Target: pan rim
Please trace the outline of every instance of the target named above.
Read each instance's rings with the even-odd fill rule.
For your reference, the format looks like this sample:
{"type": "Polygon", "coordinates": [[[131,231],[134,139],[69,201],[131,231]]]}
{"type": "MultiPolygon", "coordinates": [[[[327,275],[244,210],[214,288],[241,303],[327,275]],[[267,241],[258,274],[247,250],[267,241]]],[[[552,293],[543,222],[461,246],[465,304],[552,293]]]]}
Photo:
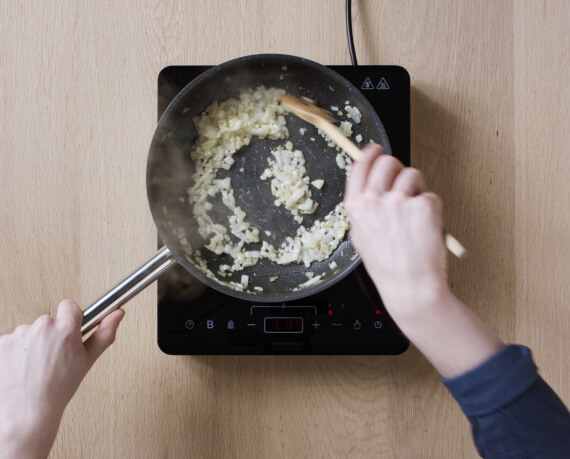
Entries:
{"type": "MultiPolygon", "coordinates": [[[[184,87],[172,100],[162,115],[158,123],[152,140],[147,163],[147,196],[153,219],[161,240],[171,251],[174,257],[181,266],[195,278],[206,285],[233,297],[258,303],[278,303],[305,298],[326,289],[340,281],[350,274],[361,262],[361,258],[357,251],[352,247],[356,256],[341,272],[325,279],[320,283],[305,289],[290,290],[278,295],[254,291],[237,291],[221,284],[205,275],[189,262],[187,264],[183,253],[178,247],[168,243],[174,238],[171,234],[164,234],[168,230],[158,223],[161,218],[158,214],[158,208],[152,204],[149,184],[150,178],[150,158],[156,142],[160,140],[158,134],[165,118],[173,116],[172,112],[180,108],[180,101],[185,99],[188,93],[212,75],[236,65],[240,65],[248,61],[253,61],[257,64],[266,61],[274,65],[277,60],[285,65],[289,62],[297,64],[301,63],[323,74],[332,80],[341,83],[350,91],[354,91],[359,97],[361,102],[369,106],[371,113],[376,117],[375,122],[379,127],[382,138],[387,154],[392,154],[388,137],[384,127],[378,115],[370,103],[353,84],[337,72],[323,65],[309,59],[302,57],[285,54],[267,53],[238,57],[214,66],[202,73],[184,87]]],[[[350,229],[341,245],[345,242],[350,241],[350,229]]]]}

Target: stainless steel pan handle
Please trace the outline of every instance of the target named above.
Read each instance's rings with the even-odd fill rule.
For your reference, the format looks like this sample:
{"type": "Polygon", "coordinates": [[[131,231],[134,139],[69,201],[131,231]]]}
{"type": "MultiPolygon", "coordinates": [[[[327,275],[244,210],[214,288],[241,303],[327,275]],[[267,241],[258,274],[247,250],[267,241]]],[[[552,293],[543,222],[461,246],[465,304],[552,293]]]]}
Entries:
{"type": "Polygon", "coordinates": [[[131,274],[116,285],[82,312],[84,315],[81,328],[82,336],[96,326],[103,318],[128,301],[151,283],[159,276],[176,263],[171,251],[165,246],[154,256],[131,274]]]}

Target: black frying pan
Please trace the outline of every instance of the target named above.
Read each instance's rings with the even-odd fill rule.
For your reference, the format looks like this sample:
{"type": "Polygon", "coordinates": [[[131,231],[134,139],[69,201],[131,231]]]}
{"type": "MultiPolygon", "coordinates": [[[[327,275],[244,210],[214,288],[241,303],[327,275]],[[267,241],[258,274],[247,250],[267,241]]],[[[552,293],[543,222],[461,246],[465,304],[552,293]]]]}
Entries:
{"type": "MultiPolygon", "coordinates": [[[[188,154],[197,136],[192,119],[201,113],[214,100],[222,101],[237,96],[240,88],[261,86],[283,88],[289,95],[309,97],[322,107],[338,106],[343,112],[347,100],[362,113],[362,122],[353,126],[354,136],[361,133],[364,144],[372,140],[383,145],[387,153],[391,154],[390,146],[383,126],[375,111],[361,92],[343,77],[324,66],[299,57],[272,54],[241,57],[212,68],[188,84],[171,103],[159,122],[150,147],[147,166],[147,189],[150,208],[156,225],[165,246],[157,255],[95,303],[84,311],[83,333],[92,328],[107,314],[125,302],[176,262],[205,284],[232,296],[256,302],[284,302],[311,295],[326,288],[342,279],[361,262],[347,236],[328,260],[313,263],[310,268],[298,264],[278,265],[268,260],[260,260],[258,264],[232,276],[238,283],[242,273],[249,276],[251,289],[240,292],[219,283],[199,270],[179,242],[179,229],[183,230],[192,247],[199,247],[206,242],[199,236],[190,205],[182,199],[191,183],[195,165],[188,154]],[[307,281],[306,271],[326,274],[321,283],[299,290],[298,285],[307,281]],[[328,265],[334,261],[337,267],[332,271],[328,265]],[[261,287],[263,291],[254,291],[253,286],[261,287]]],[[[287,141],[254,138],[249,145],[239,150],[234,157],[236,162],[229,171],[218,171],[218,177],[230,176],[237,203],[247,214],[246,220],[262,231],[271,231],[271,236],[262,236],[277,248],[286,236],[294,236],[298,227],[288,210],[273,205],[269,182],[259,180],[272,148],[287,141]]],[[[289,140],[304,153],[307,171],[312,180],[323,179],[326,183],[320,191],[312,187],[313,198],[320,204],[313,216],[305,215],[303,223],[307,228],[317,219],[321,219],[342,200],[346,175],[335,163],[336,154],[316,132],[314,128],[292,115],[288,115],[289,140]],[[308,128],[302,136],[299,128],[308,128]]],[[[216,273],[220,264],[231,264],[227,255],[215,255],[206,249],[201,249],[201,254],[211,272],[216,273]]]]}

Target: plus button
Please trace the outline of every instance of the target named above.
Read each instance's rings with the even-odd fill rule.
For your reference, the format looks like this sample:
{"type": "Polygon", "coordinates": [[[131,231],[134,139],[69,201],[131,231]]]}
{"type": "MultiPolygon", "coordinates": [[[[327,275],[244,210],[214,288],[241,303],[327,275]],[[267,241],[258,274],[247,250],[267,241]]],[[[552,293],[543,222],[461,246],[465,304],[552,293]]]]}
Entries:
{"type": "Polygon", "coordinates": [[[316,330],[320,325],[320,322],[319,324],[316,320],[312,325],[316,330]]]}

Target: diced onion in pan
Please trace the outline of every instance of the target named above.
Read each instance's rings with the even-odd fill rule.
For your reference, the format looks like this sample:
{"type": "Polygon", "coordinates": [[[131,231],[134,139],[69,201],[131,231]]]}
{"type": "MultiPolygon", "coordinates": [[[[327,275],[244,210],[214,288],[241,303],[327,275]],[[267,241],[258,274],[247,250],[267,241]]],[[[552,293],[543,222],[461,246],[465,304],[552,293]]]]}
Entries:
{"type": "MultiPolygon", "coordinates": [[[[276,205],[286,208],[300,225],[306,215],[312,215],[319,205],[312,196],[311,185],[320,190],[325,182],[321,179],[311,181],[306,170],[304,154],[287,139],[289,135],[284,107],[278,103],[278,97],[285,94],[283,89],[261,87],[241,90],[238,97],[210,104],[201,115],[193,119],[198,137],[189,153],[195,165],[192,185],[187,190],[187,201],[191,206],[198,233],[204,240],[203,247],[219,259],[215,275],[199,250],[193,249],[182,230],[179,237],[181,245],[187,253],[187,259],[208,277],[227,287],[240,291],[250,288],[258,292],[264,291],[262,287],[251,286],[250,275],[242,274],[239,282],[228,280],[235,273],[256,265],[260,260],[265,259],[280,265],[299,264],[309,267],[312,263],[328,259],[344,238],[348,229],[348,222],[341,202],[325,216],[306,227],[301,225],[294,236],[287,237],[278,247],[260,238],[263,234],[268,237],[274,235],[270,230],[257,228],[247,221],[247,217],[234,193],[230,177],[217,171],[230,171],[235,164],[234,155],[254,137],[281,140],[285,143],[272,149],[268,167],[259,178],[267,181],[276,205]],[[221,202],[227,210],[220,213],[216,202],[221,202]]],[[[307,272],[313,276],[297,288],[306,288],[321,281],[324,275],[307,272]]],[[[350,161],[342,151],[336,158],[337,164],[345,170],[349,169],[350,161]]],[[[340,127],[347,135],[352,135],[352,123],[343,120],[340,127]]],[[[345,108],[350,118],[357,123],[355,112],[345,108]]],[[[279,276],[271,276],[269,282],[275,282],[279,276]]],[[[302,136],[307,128],[300,128],[302,136]]],[[[182,196],[180,202],[187,202],[182,196]]]]}

